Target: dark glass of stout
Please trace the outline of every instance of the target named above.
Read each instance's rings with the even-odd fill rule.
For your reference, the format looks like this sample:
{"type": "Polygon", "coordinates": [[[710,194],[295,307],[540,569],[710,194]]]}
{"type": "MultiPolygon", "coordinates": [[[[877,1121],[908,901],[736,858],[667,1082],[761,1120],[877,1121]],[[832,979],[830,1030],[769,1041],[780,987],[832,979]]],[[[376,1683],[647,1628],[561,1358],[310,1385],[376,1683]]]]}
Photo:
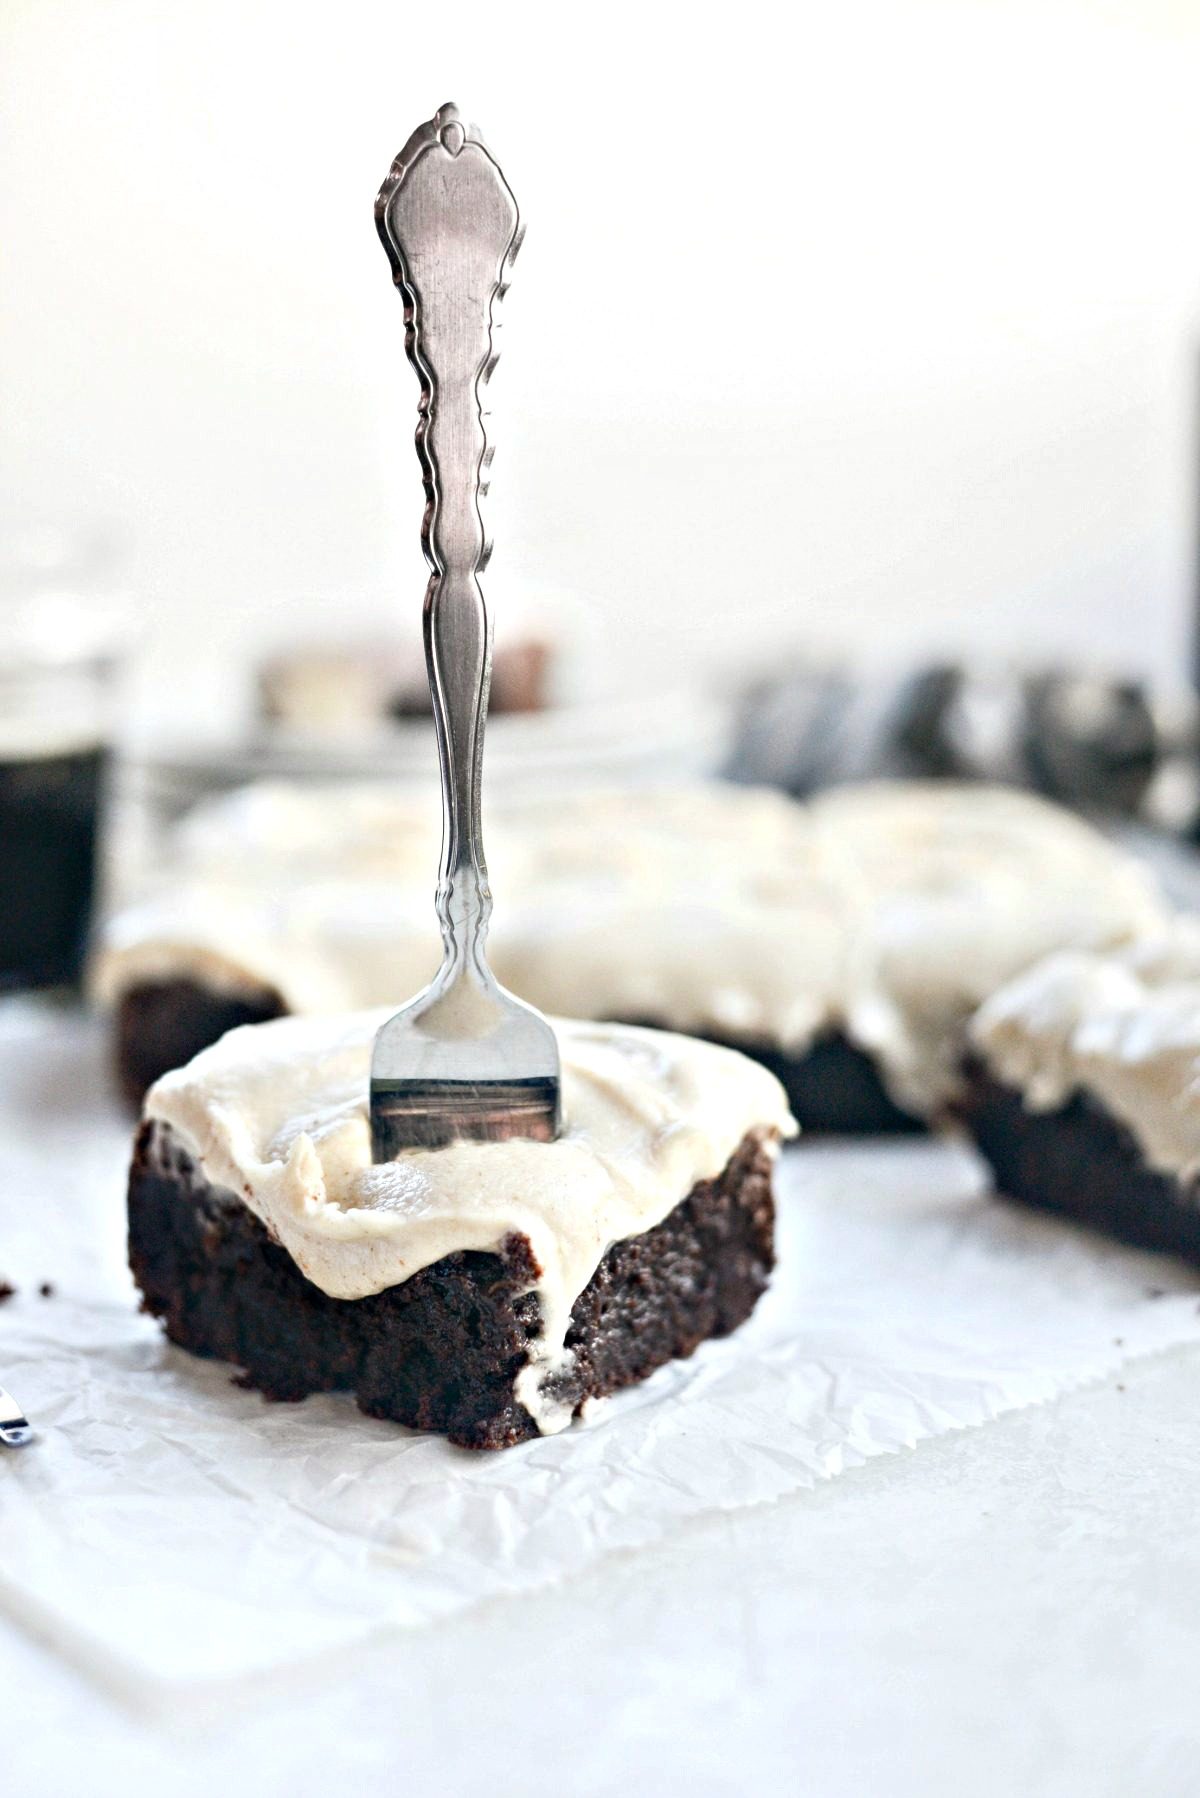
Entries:
{"type": "Polygon", "coordinates": [[[73,656],[69,643],[32,651],[24,643],[0,640],[0,992],[52,987],[78,988],[82,977],[97,882],[101,819],[109,755],[113,666],[111,658],[94,652],[73,656]]]}

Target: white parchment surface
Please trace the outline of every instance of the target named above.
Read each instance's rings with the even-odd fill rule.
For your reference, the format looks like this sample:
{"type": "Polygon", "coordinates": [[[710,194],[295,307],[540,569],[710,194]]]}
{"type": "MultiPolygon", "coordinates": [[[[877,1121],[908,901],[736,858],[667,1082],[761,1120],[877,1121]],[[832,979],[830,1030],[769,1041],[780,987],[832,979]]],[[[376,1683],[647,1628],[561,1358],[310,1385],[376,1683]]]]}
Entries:
{"type": "Polygon", "coordinates": [[[99,1027],[71,1013],[13,1001],[0,1009],[0,1274],[20,1289],[0,1310],[0,1374],[39,1430],[35,1445],[0,1454],[0,1608],[105,1680],[149,1699],[206,1692],[305,1662],[339,1662],[378,1630],[422,1624],[486,1598],[566,1577],[606,1552],[652,1543],[698,1513],[766,1502],[876,1456],[1062,1393],[1139,1355],[1200,1338],[1200,1279],[1174,1263],[1115,1248],[991,1200],[979,1164],[964,1150],[934,1143],[806,1144],[785,1153],[779,1174],[779,1272],[749,1326],[598,1409],[587,1425],[495,1455],[476,1455],[362,1416],[340,1396],[277,1407],[231,1385],[230,1371],[174,1351],[137,1309],[123,1257],[123,1184],[131,1129],[107,1093],[99,1027]]]}

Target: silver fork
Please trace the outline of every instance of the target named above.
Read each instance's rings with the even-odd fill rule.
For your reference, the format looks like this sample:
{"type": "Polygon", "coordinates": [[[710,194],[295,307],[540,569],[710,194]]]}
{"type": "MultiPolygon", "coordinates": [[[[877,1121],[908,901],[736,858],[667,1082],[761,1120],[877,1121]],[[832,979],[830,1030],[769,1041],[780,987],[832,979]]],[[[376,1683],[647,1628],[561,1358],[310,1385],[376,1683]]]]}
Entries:
{"type": "Polygon", "coordinates": [[[0,1442],[12,1447],[21,1446],[32,1440],[33,1430],[18,1404],[4,1388],[0,1385],[0,1442]]]}
{"type": "Polygon", "coordinates": [[[436,903],[444,945],[443,964],[430,986],[380,1029],[374,1046],[369,1093],[374,1160],[391,1160],[404,1148],[440,1146],[457,1139],[552,1138],[559,1132],[560,1068],[556,1038],[544,1018],[501,988],[487,965],[485,943],[492,904],[482,843],[480,808],[482,751],[491,669],[492,628],[478,578],[490,555],[479,506],[491,457],[479,393],[494,369],[493,316],[521,236],[516,200],[478,132],[449,104],[415,132],[394,162],[376,202],[376,223],[405,306],[406,347],[422,386],[416,439],[426,498],[421,541],[432,570],[424,602],[424,637],[440,764],[443,800],[443,844],[436,903]]]}

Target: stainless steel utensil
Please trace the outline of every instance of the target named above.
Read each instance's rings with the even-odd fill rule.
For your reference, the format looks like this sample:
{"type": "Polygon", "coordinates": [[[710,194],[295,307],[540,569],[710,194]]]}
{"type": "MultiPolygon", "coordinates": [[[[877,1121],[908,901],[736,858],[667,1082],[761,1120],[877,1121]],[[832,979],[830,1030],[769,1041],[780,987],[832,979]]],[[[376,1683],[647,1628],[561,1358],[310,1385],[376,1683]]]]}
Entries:
{"type": "Polygon", "coordinates": [[[422,386],[416,439],[426,498],[421,541],[432,570],[424,603],[424,635],[442,779],[443,845],[436,904],[444,943],[444,963],[430,986],[379,1030],[374,1047],[369,1094],[374,1159],[391,1160],[405,1147],[438,1147],[455,1139],[554,1138],[560,1123],[560,1068],[556,1039],[544,1018],[500,988],[486,962],[485,941],[492,904],[482,843],[480,812],[481,764],[491,662],[492,629],[478,578],[490,555],[479,504],[491,458],[480,395],[494,368],[493,315],[521,238],[516,200],[477,130],[447,104],[413,134],[393,165],[376,201],[376,223],[405,306],[406,347],[422,386]]]}
{"type": "Polygon", "coordinates": [[[33,1430],[18,1404],[4,1388],[0,1386],[0,1442],[11,1447],[21,1446],[33,1438],[33,1430]]]}

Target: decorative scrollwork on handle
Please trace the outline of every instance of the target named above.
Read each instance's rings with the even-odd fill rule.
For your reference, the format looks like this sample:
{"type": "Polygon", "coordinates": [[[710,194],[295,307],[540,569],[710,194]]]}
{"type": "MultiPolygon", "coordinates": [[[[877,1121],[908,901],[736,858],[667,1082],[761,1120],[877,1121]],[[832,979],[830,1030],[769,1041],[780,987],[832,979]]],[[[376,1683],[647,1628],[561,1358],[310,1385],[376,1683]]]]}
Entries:
{"type": "Polygon", "coordinates": [[[376,201],[376,223],[405,307],[406,347],[421,385],[416,438],[425,491],[422,544],[431,569],[424,610],[425,641],[442,766],[445,824],[439,907],[448,950],[457,931],[482,939],[491,905],[480,831],[480,773],[491,664],[491,625],[478,578],[491,554],[479,504],[491,456],[480,395],[496,364],[494,317],[520,237],[519,212],[511,190],[478,131],[447,104],[413,134],[393,164],[376,201]]]}

